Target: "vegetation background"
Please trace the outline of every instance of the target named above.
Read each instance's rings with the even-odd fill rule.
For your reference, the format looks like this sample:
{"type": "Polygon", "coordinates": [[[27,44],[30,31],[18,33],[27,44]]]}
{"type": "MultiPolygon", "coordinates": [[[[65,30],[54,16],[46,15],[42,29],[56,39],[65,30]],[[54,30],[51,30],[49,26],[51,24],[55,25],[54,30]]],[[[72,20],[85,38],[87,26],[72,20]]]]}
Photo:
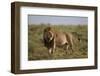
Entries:
{"type": "Polygon", "coordinates": [[[56,59],[70,59],[83,58],[87,58],[88,56],[88,30],[87,25],[59,25],[43,24],[37,24],[39,25],[35,24],[31,24],[33,25],[29,25],[28,28],[28,60],[41,60],[56,59]],[[58,31],[65,32],[70,32],[72,33],[74,38],[75,38],[74,41],[74,52],[70,54],[66,54],[65,50],[62,48],[57,47],[57,49],[53,54],[49,54],[49,53],[48,49],[44,46],[43,41],[43,31],[46,27],[50,26],[56,30],[58,31]],[[77,39],[80,38],[80,41],[77,39]]]}

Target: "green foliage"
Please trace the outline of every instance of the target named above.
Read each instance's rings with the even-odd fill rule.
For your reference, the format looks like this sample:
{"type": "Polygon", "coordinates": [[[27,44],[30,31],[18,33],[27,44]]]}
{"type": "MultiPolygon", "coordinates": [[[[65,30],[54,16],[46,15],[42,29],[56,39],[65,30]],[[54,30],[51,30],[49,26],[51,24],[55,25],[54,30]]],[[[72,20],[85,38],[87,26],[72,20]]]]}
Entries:
{"type": "Polygon", "coordinates": [[[70,51],[72,50],[68,50],[69,52],[69,53],[65,53],[67,52],[62,48],[57,47],[57,49],[53,54],[49,54],[48,49],[44,46],[43,41],[43,31],[45,27],[46,29],[47,25],[43,24],[37,25],[33,24],[35,25],[29,25],[28,28],[28,60],[40,60],[55,59],[67,59],[82,58],[87,58],[88,56],[88,41],[87,36],[88,38],[87,33],[87,25],[75,25],[77,26],[70,25],[64,26],[66,25],[50,25],[49,23],[49,27],[50,26],[56,30],[63,32],[71,32],[73,35],[75,39],[74,40],[74,51],[72,54],[70,51]],[[78,39],[79,37],[80,41],[78,39]]]}

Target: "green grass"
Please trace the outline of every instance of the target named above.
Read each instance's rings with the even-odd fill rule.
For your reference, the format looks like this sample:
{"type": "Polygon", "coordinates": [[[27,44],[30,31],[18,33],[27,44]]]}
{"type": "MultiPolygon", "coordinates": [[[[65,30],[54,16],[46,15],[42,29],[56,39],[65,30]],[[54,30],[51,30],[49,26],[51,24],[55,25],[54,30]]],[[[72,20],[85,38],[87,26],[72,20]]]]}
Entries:
{"type": "Polygon", "coordinates": [[[70,59],[83,58],[87,58],[88,56],[88,52],[87,48],[88,50],[88,46],[87,43],[88,45],[87,32],[87,25],[79,25],[75,26],[71,25],[63,26],[65,25],[52,25],[51,27],[58,31],[65,32],[73,32],[73,33],[74,39],[75,37],[74,44],[74,52],[70,54],[67,54],[63,48],[61,48],[57,47],[57,49],[53,54],[49,54],[48,49],[44,46],[43,41],[43,31],[45,27],[46,29],[47,25],[42,24],[38,25],[33,24],[35,25],[29,25],[28,28],[28,60],[40,60],[55,59],[70,59]],[[77,39],[77,37],[80,38],[81,41],[79,42],[77,39]],[[74,34],[75,32],[77,35],[74,34]]]}

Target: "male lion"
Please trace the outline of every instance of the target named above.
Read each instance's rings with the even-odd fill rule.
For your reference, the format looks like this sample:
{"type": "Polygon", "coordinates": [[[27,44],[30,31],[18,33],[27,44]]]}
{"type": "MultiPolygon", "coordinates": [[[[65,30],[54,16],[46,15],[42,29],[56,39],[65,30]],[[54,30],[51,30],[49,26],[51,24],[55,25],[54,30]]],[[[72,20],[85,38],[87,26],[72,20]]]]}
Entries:
{"type": "Polygon", "coordinates": [[[54,52],[56,50],[56,46],[64,46],[64,48],[68,53],[68,51],[70,48],[73,52],[73,47],[72,34],[71,33],[59,32],[56,31],[52,29],[54,28],[49,27],[46,27],[44,30],[43,36],[44,44],[48,49],[50,54],[54,52]]]}

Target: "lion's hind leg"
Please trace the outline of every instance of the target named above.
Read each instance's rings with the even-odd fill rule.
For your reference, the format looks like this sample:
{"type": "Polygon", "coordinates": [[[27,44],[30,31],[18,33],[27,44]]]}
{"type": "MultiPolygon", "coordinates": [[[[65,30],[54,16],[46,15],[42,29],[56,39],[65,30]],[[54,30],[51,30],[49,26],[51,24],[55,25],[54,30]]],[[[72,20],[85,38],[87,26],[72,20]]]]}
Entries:
{"type": "Polygon", "coordinates": [[[64,51],[65,50],[67,54],[72,54],[74,50],[73,51],[73,47],[69,44],[67,42],[64,47],[64,51]]]}
{"type": "Polygon", "coordinates": [[[68,43],[65,43],[64,48],[64,49],[67,55],[68,53],[69,55],[69,47],[68,43]]]}

